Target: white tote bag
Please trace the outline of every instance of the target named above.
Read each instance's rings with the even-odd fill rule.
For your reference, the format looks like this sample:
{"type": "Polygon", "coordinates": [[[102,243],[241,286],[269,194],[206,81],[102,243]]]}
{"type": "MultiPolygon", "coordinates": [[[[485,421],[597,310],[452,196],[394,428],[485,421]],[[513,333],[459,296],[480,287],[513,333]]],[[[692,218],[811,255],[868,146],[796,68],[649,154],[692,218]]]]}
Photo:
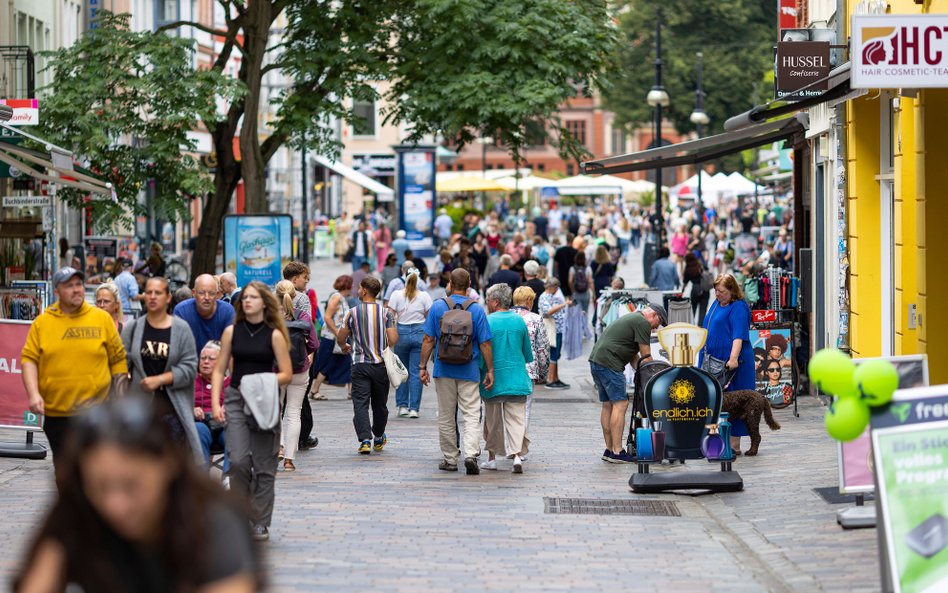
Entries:
{"type": "Polygon", "coordinates": [[[396,388],[408,379],[409,374],[407,369],[399,358],[391,348],[386,348],[382,353],[382,355],[388,376],[390,381],[391,387],[396,388]]]}

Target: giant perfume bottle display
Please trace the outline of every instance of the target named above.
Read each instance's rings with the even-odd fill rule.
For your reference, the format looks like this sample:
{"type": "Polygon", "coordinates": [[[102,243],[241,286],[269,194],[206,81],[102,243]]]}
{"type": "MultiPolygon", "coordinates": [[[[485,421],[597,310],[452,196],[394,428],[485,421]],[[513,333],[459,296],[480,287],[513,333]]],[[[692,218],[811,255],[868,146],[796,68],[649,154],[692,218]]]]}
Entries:
{"type": "Polygon", "coordinates": [[[708,426],[717,424],[723,399],[721,386],[711,375],[695,366],[697,354],[704,345],[707,335],[706,330],[692,324],[674,323],[658,331],[658,338],[672,366],[654,377],[645,388],[644,403],[647,419],[653,423],[661,421],[665,435],[665,456],[669,459],[700,459],[704,457],[701,450],[701,444],[708,426]]]}

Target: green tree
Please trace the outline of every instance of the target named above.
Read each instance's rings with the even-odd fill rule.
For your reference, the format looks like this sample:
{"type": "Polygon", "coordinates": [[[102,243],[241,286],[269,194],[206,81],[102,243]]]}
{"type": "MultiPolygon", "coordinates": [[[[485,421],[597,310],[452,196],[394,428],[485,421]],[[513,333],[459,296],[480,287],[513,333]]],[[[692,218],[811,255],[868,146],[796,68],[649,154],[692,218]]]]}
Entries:
{"type": "MultiPolygon", "coordinates": [[[[772,88],[761,84],[764,73],[773,68],[773,47],[776,43],[777,3],[754,0],[733,0],[729,2],[696,2],[692,0],[665,0],[661,2],[638,0],[624,0],[619,23],[623,39],[619,67],[611,78],[612,86],[606,91],[606,104],[617,115],[617,123],[629,129],[652,122],[653,110],[644,99],[654,83],[655,35],[656,12],[662,9],[663,84],[672,101],[662,114],[683,134],[695,129],[689,118],[695,104],[697,52],[703,52],[703,89],[706,94],[705,109],[711,120],[706,133],[718,133],[726,119],[772,97],[772,88]]],[[[739,156],[727,161],[732,166],[739,166],[740,160],[739,156]]]]}
{"type": "Polygon", "coordinates": [[[65,189],[58,194],[75,208],[92,205],[94,221],[103,229],[116,222],[131,223],[133,215],[151,215],[174,220],[186,211],[186,195],[200,195],[210,188],[210,177],[187,151],[195,149],[186,132],[195,128],[198,121],[213,122],[215,117],[214,102],[216,96],[232,97],[237,89],[216,73],[194,70],[191,65],[191,43],[185,39],[157,38],[150,33],[130,32],[128,15],[114,15],[104,11],[99,13],[98,28],[83,37],[75,45],[49,53],[52,82],[44,99],[39,133],[54,143],[68,147],[87,161],[88,168],[112,181],[118,201],[94,200],[86,205],[83,192],[65,189]],[[151,180],[156,180],[151,213],[139,200],[140,191],[151,180]]]}
{"type": "Polygon", "coordinates": [[[386,119],[410,124],[413,139],[436,133],[464,145],[486,130],[519,160],[519,151],[527,143],[528,131],[545,130],[564,157],[580,159],[588,153],[553,116],[563,102],[579,92],[606,85],[602,74],[618,46],[606,0],[413,0],[399,18],[391,89],[388,96],[392,108],[386,119]]]}

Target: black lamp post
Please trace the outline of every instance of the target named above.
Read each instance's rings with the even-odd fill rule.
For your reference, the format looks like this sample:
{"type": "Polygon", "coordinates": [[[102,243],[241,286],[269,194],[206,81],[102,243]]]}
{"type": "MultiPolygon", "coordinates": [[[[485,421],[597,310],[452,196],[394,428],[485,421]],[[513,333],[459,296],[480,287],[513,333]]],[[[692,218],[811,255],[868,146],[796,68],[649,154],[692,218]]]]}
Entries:
{"type": "MultiPolygon", "coordinates": [[[[703,126],[706,126],[710,121],[708,116],[704,109],[704,100],[705,94],[702,88],[703,60],[703,54],[697,51],[697,82],[695,94],[696,98],[695,108],[690,116],[690,120],[696,127],[697,136],[700,140],[703,134],[703,126]]],[[[704,208],[702,194],[702,185],[703,167],[699,165],[696,169],[698,176],[697,194],[698,210],[703,224],[704,208]]]]}
{"type": "MultiPolygon", "coordinates": [[[[662,84],[661,33],[661,9],[658,9],[656,17],[656,32],[655,43],[656,47],[655,70],[655,83],[647,95],[647,103],[654,108],[653,148],[661,147],[662,108],[669,106],[669,97],[662,84]]],[[[655,170],[655,202],[658,225],[657,237],[659,250],[664,244],[664,222],[662,198],[662,169],[659,163],[655,170]]]]}

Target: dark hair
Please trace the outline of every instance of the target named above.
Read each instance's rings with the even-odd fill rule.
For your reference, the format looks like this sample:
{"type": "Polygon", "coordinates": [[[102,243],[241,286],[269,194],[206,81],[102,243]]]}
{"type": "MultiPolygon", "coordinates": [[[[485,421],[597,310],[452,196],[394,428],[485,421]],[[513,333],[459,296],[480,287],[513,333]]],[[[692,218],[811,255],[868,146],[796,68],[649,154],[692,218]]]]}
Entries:
{"type": "Polygon", "coordinates": [[[667,258],[670,256],[670,252],[669,248],[665,247],[661,247],[658,253],[658,259],[667,258]]]}
{"type": "Polygon", "coordinates": [[[703,268],[697,256],[692,252],[688,252],[685,256],[685,263],[684,278],[696,278],[700,277],[703,270],[703,268]]]}
{"type": "Polygon", "coordinates": [[[396,258],[397,256],[395,252],[391,252],[387,255],[386,260],[386,261],[391,260],[396,258]]]}
{"type": "Polygon", "coordinates": [[[302,262],[298,261],[290,261],[282,270],[283,279],[290,280],[298,276],[309,274],[310,270],[308,266],[302,262]]]}
{"type": "Polygon", "coordinates": [[[333,290],[340,291],[347,290],[352,288],[353,278],[349,275],[340,275],[335,281],[333,285],[333,290]]]}
{"type": "Polygon", "coordinates": [[[162,284],[167,295],[171,296],[170,286],[167,278],[160,276],[154,276],[146,279],[144,284],[146,289],[149,283],[157,281],[162,284]]]}
{"type": "Polygon", "coordinates": [[[766,339],[765,346],[768,351],[773,348],[779,348],[782,354],[786,352],[788,347],[788,343],[785,335],[774,333],[766,339]]]}
{"type": "MultiPolygon", "coordinates": [[[[167,574],[174,591],[194,591],[208,562],[207,514],[210,508],[223,504],[246,525],[248,514],[235,497],[223,491],[196,467],[187,450],[175,439],[167,422],[153,411],[150,404],[139,398],[126,398],[102,404],[75,418],[71,424],[62,459],[57,462],[56,471],[59,495],[33,542],[24,567],[32,566],[40,545],[51,540],[62,546],[65,560],[61,578],[90,592],[115,593],[122,591],[121,578],[110,556],[105,551],[114,535],[88,499],[84,488],[81,462],[90,451],[101,445],[116,445],[125,453],[171,461],[174,475],[168,484],[167,505],[162,525],[172,527],[164,530],[157,544],[160,555],[167,564],[167,574]]],[[[262,575],[258,551],[254,546],[256,587],[262,589],[262,575]]],[[[20,572],[12,589],[19,590],[25,573],[20,572]]],[[[56,590],[64,590],[64,582],[58,585],[56,590]]]]}
{"type": "Polygon", "coordinates": [[[574,265],[582,267],[586,265],[586,255],[584,251],[581,250],[577,252],[574,258],[574,265]]]}
{"type": "Polygon", "coordinates": [[[372,298],[376,297],[381,290],[381,282],[377,279],[371,276],[367,276],[361,280],[360,287],[367,291],[372,298]]]}
{"type": "Polygon", "coordinates": [[[404,257],[407,259],[411,259],[413,255],[413,251],[410,249],[406,249],[404,252],[404,257]]]}

